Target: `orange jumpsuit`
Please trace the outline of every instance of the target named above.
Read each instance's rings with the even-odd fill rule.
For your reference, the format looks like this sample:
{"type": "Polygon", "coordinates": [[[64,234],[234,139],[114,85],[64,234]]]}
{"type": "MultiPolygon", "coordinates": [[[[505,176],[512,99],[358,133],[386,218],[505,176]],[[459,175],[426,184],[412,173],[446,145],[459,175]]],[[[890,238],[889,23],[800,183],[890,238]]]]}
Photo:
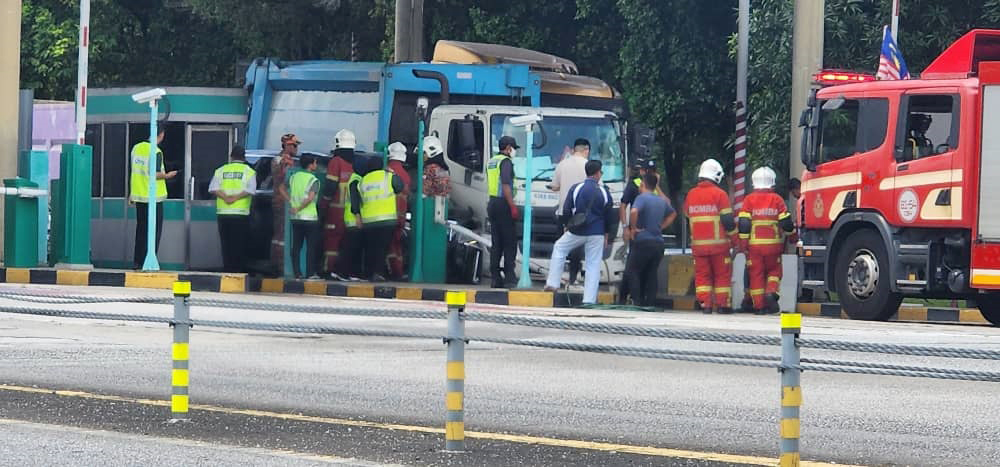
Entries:
{"type": "Polygon", "coordinates": [[[747,255],[747,265],[749,276],[749,287],[747,291],[757,312],[764,311],[766,307],[776,307],[782,273],[781,256],[784,251],[785,235],[794,232],[794,223],[783,199],[771,189],[756,190],[746,197],[738,217],[738,224],[740,240],[747,255]]]}
{"type": "Polygon", "coordinates": [[[730,303],[732,272],[732,259],[730,251],[736,232],[735,221],[728,196],[718,185],[711,181],[703,179],[692,189],[688,192],[684,205],[684,210],[690,222],[695,271],[696,296],[703,310],[722,309],[730,309],[730,303]]]}
{"type": "Polygon", "coordinates": [[[332,196],[324,196],[321,202],[325,207],[324,246],[324,264],[326,272],[342,272],[334,270],[338,262],[339,252],[346,228],[344,224],[344,205],[348,192],[348,182],[353,172],[352,164],[343,158],[336,155],[329,163],[327,167],[327,181],[338,183],[338,189],[332,196]]]}
{"type": "Polygon", "coordinates": [[[404,188],[401,194],[396,196],[398,221],[389,246],[387,258],[388,268],[391,278],[398,280],[404,276],[403,245],[403,231],[405,223],[405,217],[408,210],[408,196],[410,192],[411,179],[409,175],[401,162],[396,160],[390,160],[388,164],[389,170],[400,177],[404,185],[404,188]]]}

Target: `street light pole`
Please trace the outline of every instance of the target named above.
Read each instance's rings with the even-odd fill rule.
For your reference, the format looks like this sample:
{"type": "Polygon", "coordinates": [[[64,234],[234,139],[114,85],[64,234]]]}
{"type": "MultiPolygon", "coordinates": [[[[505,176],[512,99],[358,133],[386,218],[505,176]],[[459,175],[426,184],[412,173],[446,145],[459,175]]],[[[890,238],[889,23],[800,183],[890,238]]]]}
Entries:
{"type": "Polygon", "coordinates": [[[792,89],[790,124],[791,141],[789,167],[789,177],[800,177],[804,168],[801,159],[801,130],[798,125],[800,116],[806,105],[812,86],[812,76],[822,68],[823,58],[825,0],[795,0],[793,28],[792,89]]]}
{"type": "Polygon", "coordinates": [[[891,22],[891,35],[894,42],[898,43],[899,12],[900,0],[893,0],[891,22]]]}
{"type": "Polygon", "coordinates": [[[747,89],[749,34],[750,0],[739,0],[737,75],[736,132],[734,169],[733,176],[735,201],[733,206],[737,209],[741,207],[746,191],[746,175],[747,121],[747,89]]]}

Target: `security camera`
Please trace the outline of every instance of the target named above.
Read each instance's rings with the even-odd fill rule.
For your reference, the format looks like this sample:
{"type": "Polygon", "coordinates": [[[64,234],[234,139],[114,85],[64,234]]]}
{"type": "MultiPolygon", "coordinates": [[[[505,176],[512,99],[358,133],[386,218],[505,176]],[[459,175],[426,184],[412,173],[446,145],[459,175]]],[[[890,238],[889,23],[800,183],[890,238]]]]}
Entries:
{"type": "Polygon", "coordinates": [[[515,126],[522,127],[532,125],[542,120],[544,118],[539,114],[527,114],[510,118],[510,123],[515,126]]]}
{"type": "Polygon", "coordinates": [[[130,97],[137,103],[148,103],[159,99],[163,97],[166,93],[165,89],[161,88],[156,88],[134,94],[130,97]]]}
{"type": "Polygon", "coordinates": [[[417,103],[416,104],[418,109],[426,110],[429,106],[429,101],[427,97],[421,97],[417,99],[417,103]]]}

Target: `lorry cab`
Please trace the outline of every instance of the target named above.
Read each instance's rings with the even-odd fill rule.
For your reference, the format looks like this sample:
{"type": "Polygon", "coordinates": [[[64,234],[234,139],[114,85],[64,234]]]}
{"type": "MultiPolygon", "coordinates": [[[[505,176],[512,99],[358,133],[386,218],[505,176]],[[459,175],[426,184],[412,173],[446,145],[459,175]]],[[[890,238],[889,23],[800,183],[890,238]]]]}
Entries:
{"type": "Polygon", "coordinates": [[[807,169],[803,176],[801,209],[799,216],[804,251],[800,263],[804,287],[817,287],[836,292],[845,310],[854,319],[886,319],[895,313],[904,296],[927,298],[963,298],[982,303],[1000,301],[989,292],[1000,287],[1000,278],[982,280],[976,270],[996,270],[1000,264],[985,264],[1000,251],[1000,227],[994,247],[988,231],[1000,213],[1000,181],[994,168],[999,163],[986,150],[1000,130],[987,96],[1000,76],[1000,31],[975,30],[958,40],[926,69],[920,79],[871,81],[825,87],[815,92],[800,120],[804,133],[802,156],[807,169]]]}

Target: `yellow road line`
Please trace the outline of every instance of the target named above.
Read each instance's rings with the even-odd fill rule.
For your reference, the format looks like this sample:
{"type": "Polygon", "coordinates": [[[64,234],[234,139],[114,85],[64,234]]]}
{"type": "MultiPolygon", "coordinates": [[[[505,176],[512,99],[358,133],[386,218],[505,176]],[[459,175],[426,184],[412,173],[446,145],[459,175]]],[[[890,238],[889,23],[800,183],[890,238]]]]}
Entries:
{"type": "MultiPolygon", "coordinates": [[[[470,438],[596,451],[625,453],[670,458],[678,458],[749,465],[778,465],[778,459],[765,457],[737,455],[613,443],[563,439],[544,437],[486,432],[466,431],[465,436],[470,438]]],[[[435,434],[444,434],[446,429],[422,426],[364,421],[247,409],[240,409],[208,405],[192,404],[189,409],[236,415],[240,415],[356,427],[435,434]]],[[[166,407],[170,405],[170,401],[145,399],[92,393],[81,391],[47,389],[0,384],[0,390],[119,402],[166,407]]],[[[861,467],[841,464],[803,461],[801,467],[861,467]]]]}

